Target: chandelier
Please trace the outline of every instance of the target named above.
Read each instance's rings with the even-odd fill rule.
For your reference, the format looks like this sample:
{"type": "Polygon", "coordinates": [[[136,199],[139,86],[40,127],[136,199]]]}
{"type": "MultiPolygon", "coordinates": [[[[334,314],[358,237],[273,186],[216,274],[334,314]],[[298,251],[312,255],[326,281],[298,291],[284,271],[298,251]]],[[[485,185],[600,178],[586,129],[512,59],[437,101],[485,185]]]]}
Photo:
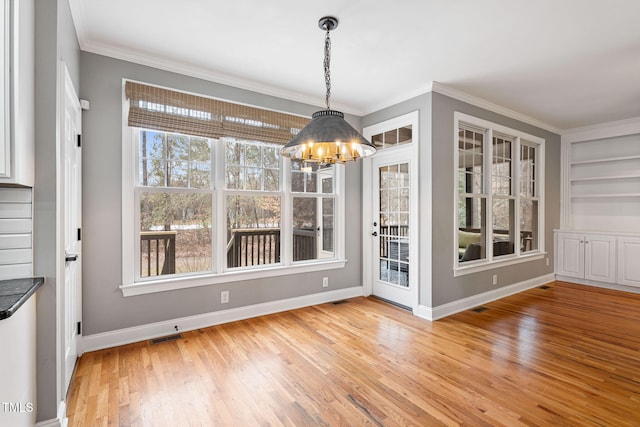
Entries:
{"type": "Polygon", "coordinates": [[[319,19],[318,26],[325,31],[324,60],[324,72],[326,88],[326,109],[313,113],[311,121],[292,139],[279,151],[282,156],[307,162],[314,162],[325,164],[344,163],[375,154],[376,148],[372,143],[368,141],[355,129],[344,120],[344,113],[330,109],[331,82],[330,75],[330,55],[331,47],[330,32],[338,26],[338,19],[330,16],[319,19]]]}

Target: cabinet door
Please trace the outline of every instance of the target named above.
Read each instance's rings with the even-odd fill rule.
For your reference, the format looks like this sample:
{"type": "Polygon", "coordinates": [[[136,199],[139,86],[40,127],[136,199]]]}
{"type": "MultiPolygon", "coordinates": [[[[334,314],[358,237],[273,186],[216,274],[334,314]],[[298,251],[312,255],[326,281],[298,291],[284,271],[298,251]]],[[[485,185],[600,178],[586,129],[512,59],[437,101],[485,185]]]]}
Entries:
{"type": "Polygon", "coordinates": [[[620,237],[618,245],[618,273],[619,283],[623,285],[634,286],[640,287],[640,237],[620,237]]]}
{"type": "Polygon", "coordinates": [[[582,235],[559,233],[557,235],[557,262],[556,264],[558,269],[557,274],[563,276],[583,278],[584,276],[584,239],[582,235]]]}
{"type": "Polygon", "coordinates": [[[597,235],[584,235],[585,265],[585,278],[591,280],[610,283],[616,283],[616,245],[617,239],[616,237],[597,235]]]}

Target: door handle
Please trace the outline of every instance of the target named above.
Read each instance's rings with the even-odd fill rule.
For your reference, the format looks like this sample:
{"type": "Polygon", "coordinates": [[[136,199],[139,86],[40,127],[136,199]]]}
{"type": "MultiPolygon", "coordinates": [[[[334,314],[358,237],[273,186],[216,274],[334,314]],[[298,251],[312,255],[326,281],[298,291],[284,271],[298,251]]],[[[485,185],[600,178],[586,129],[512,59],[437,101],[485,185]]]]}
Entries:
{"type": "Polygon", "coordinates": [[[78,257],[78,255],[74,254],[69,254],[65,256],[65,262],[68,262],[77,261],[78,257]]]}
{"type": "Polygon", "coordinates": [[[370,234],[373,236],[377,236],[378,235],[376,231],[375,231],[370,234]]]}

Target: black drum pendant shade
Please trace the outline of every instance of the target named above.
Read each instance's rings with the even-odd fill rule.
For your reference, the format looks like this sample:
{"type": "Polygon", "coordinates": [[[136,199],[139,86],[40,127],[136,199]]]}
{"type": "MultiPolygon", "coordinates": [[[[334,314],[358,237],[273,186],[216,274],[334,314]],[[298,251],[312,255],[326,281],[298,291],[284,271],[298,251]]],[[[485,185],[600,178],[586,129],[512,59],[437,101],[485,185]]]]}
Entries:
{"type": "Polygon", "coordinates": [[[312,120],[292,139],[280,150],[282,156],[300,160],[325,164],[342,163],[375,154],[377,148],[368,141],[355,129],[344,120],[344,116],[342,112],[330,109],[329,99],[330,95],[330,41],[329,32],[337,27],[338,19],[331,17],[320,18],[319,24],[320,28],[326,31],[324,64],[325,72],[325,79],[327,88],[326,101],[327,109],[315,112],[312,116],[312,120]]]}

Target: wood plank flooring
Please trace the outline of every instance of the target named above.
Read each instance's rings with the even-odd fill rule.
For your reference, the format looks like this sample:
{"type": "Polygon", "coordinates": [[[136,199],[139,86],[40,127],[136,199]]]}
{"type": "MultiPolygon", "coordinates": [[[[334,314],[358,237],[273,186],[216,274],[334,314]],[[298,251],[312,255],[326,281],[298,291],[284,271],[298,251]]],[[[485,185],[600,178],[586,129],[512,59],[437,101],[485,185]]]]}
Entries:
{"type": "Polygon", "coordinates": [[[468,311],[431,323],[373,298],[355,298],[341,304],[326,304],[183,333],[183,339],[156,344],[144,342],[84,354],[78,363],[67,399],[69,426],[405,426],[640,426],[640,295],[557,282],[546,289],[537,288],[487,304],[482,312],[468,311]]]}

